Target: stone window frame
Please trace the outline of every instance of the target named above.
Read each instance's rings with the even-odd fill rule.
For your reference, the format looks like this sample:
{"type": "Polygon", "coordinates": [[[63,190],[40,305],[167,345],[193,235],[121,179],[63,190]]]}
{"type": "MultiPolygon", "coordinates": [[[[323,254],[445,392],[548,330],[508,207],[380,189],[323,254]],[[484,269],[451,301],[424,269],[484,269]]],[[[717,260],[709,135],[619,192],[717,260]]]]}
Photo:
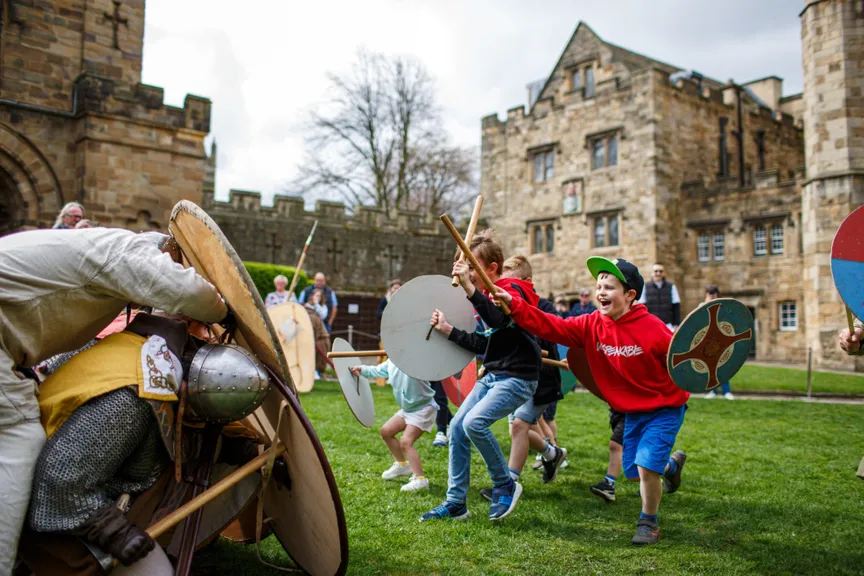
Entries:
{"type": "Polygon", "coordinates": [[[621,247],[621,234],[622,209],[600,211],[588,214],[590,225],[589,229],[591,242],[591,247],[599,249],[606,248],[621,247]],[[597,225],[602,222],[603,226],[603,234],[604,238],[602,246],[597,244],[597,225]],[[611,243],[610,231],[612,227],[610,223],[614,221],[616,232],[615,244],[611,243]]]}
{"type": "Polygon", "coordinates": [[[554,246],[556,242],[555,233],[555,229],[558,224],[558,218],[543,218],[545,219],[531,220],[526,223],[526,230],[528,234],[529,246],[529,251],[532,256],[537,256],[547,254],[554,254],[554,246]],[[541,246],[537,245],[538,233],[541,246]],[[552,239],[551,246],[549,242],[550,234],[552,239]]]}
{"type": "Polygon", "coordinates": [[[528,149],[526,155],[531,165],[531,180],[532,184],[546,184],[553,180],[555,176],[555,157],[559,150],[559,146],[557,142],[533,147],[528,149]],[[538,179],[537,168],[537,162],[539,158],[543,158],[543,171],[542,178],[538,179]]]}
{"type": "Polygon", "coordinates": [[[799,325],[797,311],[797,301],[782,301],[778,303],[778,330],[785,332],[793,332],[798,330],[799,325]]]}
{"type": "Polygon", "coordinates": [[[780,255],[784,253],[785,245],[784,235],[785,235],[783,223],[781,222],[776,222],[771,224],[769,234],[770,251],[772,255],[780,255]],[[774,233],[779,232],[779,235],[774,233]]]}
{"type": "Polygon", "coordinates": [[[759,257],[769,255],[768,246],[768,235],[767,230],[764,224],[757,224],[753,230],[753,255],[759,257]]]}
{"type": "Polygon", "coordinates": [[[705,227],[697,231],[696,253],[698,262],[703,263],[725,261],[725,230],[721,229],[705,227]],[[704,246],[704,252],[700,251],[704,246]],[[718,244],[721,246],[718,251],[718,244]],[[701,244],[704,240],[704,245],[701,244]]]}
{"type": "Polygon", "coordinates": [[[595,55],[569,66],[565,70],[565,80],[567,88],[567,92],[581,92],[583,98],[593,98],[596,94],[596,74],[598,66],[599,57],[595,55]],[[588,91],[587,72],[590,68],[591,72],[591,92],[588,91]],[[578,73],[579,84],[577,87],[574,80],[578,73]]]}
{"type": "Polygon", "coordinates": [[[785,228],[784,223],[790,216],[790,212],[766,214],[751,216],[744,216],[743,221],[745,225],[749,225],[753,228],[751,237],[752,245],[752,252],[753,256],[759,258],[767,256],[779,256],[785,254],[785,240],[781,240],[782,246],[776,246],[772,240],[772,233],[775,229],[782,230],[781,234],[785,239],[785,228]]]}
{"type": "Polygon", "coordinates": [[[704,230],[697,233],[697,261],[702,262],[707,262],[711,261],[711,242],[712,234],[706,230],[704,230]]]}
{"type": "Polygon", "coordinates": [[[610,168],[615,168],[618,166],[620,153],[620,141],[624,139],[623,125],[597,132],[586,134],[585,147],[588,151],[591,171],[603,170],[610,168]],[[594,152],[596,145],[602,143],[603,149],[603,165],[598,167],[595,163],[595,157],[594,152]],[[614,162],[610,153],[614,146],[614,162]]]}

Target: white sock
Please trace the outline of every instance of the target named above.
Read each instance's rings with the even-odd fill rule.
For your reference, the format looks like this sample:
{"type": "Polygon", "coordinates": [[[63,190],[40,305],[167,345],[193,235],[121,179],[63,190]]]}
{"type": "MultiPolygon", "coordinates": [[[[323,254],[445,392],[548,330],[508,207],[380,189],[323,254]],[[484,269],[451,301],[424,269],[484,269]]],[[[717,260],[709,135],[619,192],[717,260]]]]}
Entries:
{"type": "Polygon", "coordinates": [[[547,442],[545,450],[541,454],[543,460],[548,461],[553,460],[556,454],[556,447],[551,444],[547,442]]]}

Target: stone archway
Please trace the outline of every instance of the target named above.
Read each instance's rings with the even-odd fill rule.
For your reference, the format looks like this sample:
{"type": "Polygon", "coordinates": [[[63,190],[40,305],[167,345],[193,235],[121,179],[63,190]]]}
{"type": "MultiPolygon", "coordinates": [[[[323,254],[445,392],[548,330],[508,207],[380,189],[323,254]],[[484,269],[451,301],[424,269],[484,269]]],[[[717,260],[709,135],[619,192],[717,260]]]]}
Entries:
{"type": "Polygon", "coordinates": [[[6,124],[0,122],[0,192],[2,196],[0,211],[5,210],[5,223],[1,222],[4,216],[0,216],[0,234],[26,228],[49,227],[65,201],[60,184],[48,160],[34,144],[25,136],[6,124]]]}

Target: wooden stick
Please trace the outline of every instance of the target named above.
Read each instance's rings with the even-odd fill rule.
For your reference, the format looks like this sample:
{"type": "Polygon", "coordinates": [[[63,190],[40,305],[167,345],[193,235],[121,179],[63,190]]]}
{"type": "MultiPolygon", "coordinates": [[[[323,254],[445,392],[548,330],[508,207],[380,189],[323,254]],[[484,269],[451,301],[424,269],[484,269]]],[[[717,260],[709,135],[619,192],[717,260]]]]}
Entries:
{"type": "Polygon", "coordinates": [[[546,350],[541,350],[541,353],[544,358],[548,357],[549,356],[549,352],[546,350]]]}
{"type": "Polygon", "coordinates": [[[376,357],[385,355],[387,351],[381,350],[370,350],[366,351],[340,352],[327,352],[327,358],[338,358],[371,357],[376,357]]]}
{"type": "MultiPolygon", "coordinates": [[[[478,195],[475,204],[465,237],[465,243],[469,248],[475,232],[481,208],[483,203],[483,199],[482,195],[478,195]]],[[[458,276],[454,275],[451,284],[453,287],[457,287],[461,284],[458,276]]],[[[461,261],[464,260],[464,252],[460,249],[457,261],[461,261]]]]}
{"type": "Polygon", "coordinates": [[[215,484],[199,496],[191,500],[147,529],[148,534],[154,539],[156,539],[195,512],[212,501],[244,479],[258,470],[267,462],[272,450],[276,451],[277,457],[286,451],[286,447],[281,442],[277,444],[215,484]]]}
{"type": "MultiPolygon", "coordinates": [[[[448,216],[444,213],[440,218],[447,228],[451,235],[460,247],[464,255],[472,265],[475,273],[480,277],[490,294],[495,294],[496,292],[494,285],[485,273],[483,269],[466,244],[448,216]]],[[[506,303],[501,302],[500,307],[509,316],[510,310],[506,303]]]]}
{"type": "Polygon", "coordinates": [[[553,359],[543,358],[541,362],[545,365],[555,366],[562,369],[569,370],[569,366],[566,361],[552,360],[553,359]]]}
{"type": "Polygon", "coordinates": [[[309,247],[317,227],[318,221],[315,219],[312,229],[307,238],[302,251],[288,290],[289,295],[292,293],[299,279],[299,275],[301,271],[309,247]]]}
{"type": "Polygon", "coordinates": [[[850,333],[850,337],[854,332],[854,316],[850,308],[846,305],[846,311],[848,326],[850,333]]]}

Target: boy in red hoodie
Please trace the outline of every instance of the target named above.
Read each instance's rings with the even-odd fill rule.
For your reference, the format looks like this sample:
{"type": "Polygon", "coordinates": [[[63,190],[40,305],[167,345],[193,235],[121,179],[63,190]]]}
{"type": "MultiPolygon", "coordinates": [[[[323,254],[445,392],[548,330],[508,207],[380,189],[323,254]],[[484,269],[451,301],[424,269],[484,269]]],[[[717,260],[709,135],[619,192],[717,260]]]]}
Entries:
{"type": "MultiPolygon", "coordinates": [[[[483,363],[488,373],[478,381],[451,421],[447,500],[422,516],[421,521],[449,518],[462,520],[469,517],[466,501],[470,477],[471,444],[477,448],[487,467],[493,486],[489,518],[493,521],[501,520],[512,512],[522,492],[522,486],[511,477],[506,459],[489,426],[505,417],[534,396],[541,367],[541,351],[536,339],[517,325],[493,303],[488,293],[476,289],[473,269],[466,262],[456,262],[452,274],[458,275],[469,300],[487,328],[482,334],[465,332],[449,325],[441,312],[435,309],[430,324],[451,341],[484,357],[483,363]]],[[[470,247],[473,254],[497,289],[516,298],[524,308],[535,307],[539,299],[531,282],[514,278],[501,278],[504,251],[491,237],[491,231],[485,231],[474,235],[470,247]]]]}
{"type": "Polygon", "coordinates": [[[664,324],[637,301],[645,284],[635,265],[623,259],[611,260],[596,256],[588,259],[587,266],[596,280],[596,296],[600,309],[594,313],[565,319],[539,311],[508,292],[497,291],[495,299],[510,305],[512,318],[522,327],[541,338],[567,346],[579,346],[585,348],[589,366],[600,391],[613,409],[625,414],[623,465],[626,478],[641,481],[642,510],[632,542],[636,545],[653,544],[659,540],[658,509],[663,490],[663,477],[677,487],[686,456],[683,452],[670,453],[683,420],[689,393],[677,387],[670,378],[666,366],[667,351],[672,334],[664,324]]]}

